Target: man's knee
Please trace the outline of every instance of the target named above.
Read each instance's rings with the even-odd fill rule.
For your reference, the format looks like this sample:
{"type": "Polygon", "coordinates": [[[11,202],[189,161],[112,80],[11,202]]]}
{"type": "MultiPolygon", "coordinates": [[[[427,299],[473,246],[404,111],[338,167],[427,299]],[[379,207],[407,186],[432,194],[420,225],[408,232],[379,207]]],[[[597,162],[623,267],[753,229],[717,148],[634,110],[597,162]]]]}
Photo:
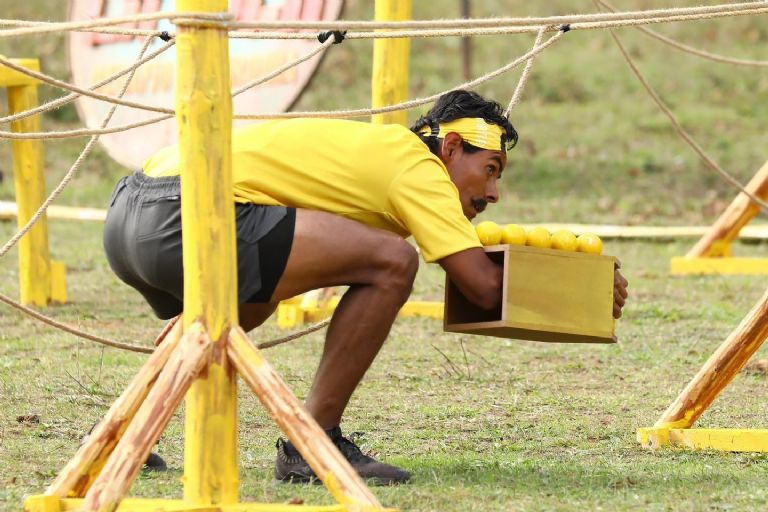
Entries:
{"type": "Polygon", "coordinates": [[[379,251],[380,265],[379,278],[377,284],[384,287],[398,290],[401,294],[404,302],[410,294],[419,264],[419,258],[416,249],[403,239],[393,237],[386,242],[382,244],[379,251]]]}

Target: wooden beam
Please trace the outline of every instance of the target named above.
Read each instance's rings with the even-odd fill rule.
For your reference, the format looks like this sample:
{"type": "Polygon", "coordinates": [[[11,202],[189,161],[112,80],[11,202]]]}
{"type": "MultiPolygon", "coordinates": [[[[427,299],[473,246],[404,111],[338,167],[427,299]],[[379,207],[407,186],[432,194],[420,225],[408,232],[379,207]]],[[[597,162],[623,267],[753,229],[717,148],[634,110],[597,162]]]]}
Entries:
{"type": "MultiPolygon", "coordinates": [[[[685,256],[690,258],[712,256],[724,256],[718,250],[718,246],[722,247],[722,242],[729,243],[737,238],[741,229],[760,212],[760,206],[752,201],[745,193],[740,192],[737,196],[716,221],[711,228],[694,246],[685,256]]],[[[768,162],[766,162],[744,188],[755,196],[764,199],[768,199],[768,162]]]]}
{"type": "MultiPolygon", "coordinates": [[[[372,107],[377,108],[406,101],[408,97],[409,63],[410,41],[407,37],[395,39],[376,39],[373,44],[372,99],[372,107]]],[[[375,21],[399,21],[411,19],[412,5],[412,0],[375,0],[375,21]]],[[[407,111],[400,111],[372,115],[372,123],[385,124],[395,123],[407,126],[407,111]]]]}
{"type": "Polygon", "coordinates": [[[768,429],[705,429],[699,428],[685,429],[645,428],[638,430],[638,441],[644,446],[650,448],[657,448],[669,444],[687,447],[693,449],[706,449],[733,452],[768,452],[768,429]]]}
{"type": "Polygon", "coordinates": [[[348,506],[350,510],[382,510],[382,506],[365,485],[347,460],[343,457],[324,432],[289,389],[280,377],[250,342],[242,328],[236,327],[231,330],[229,341],[229,357],[239,373],[254,392],[272,417],[306,460],[309,465],[339,503],[348,506]]]}
{"type": "Polygon", "coordinates": [[[146,362],[132,380],[121,396],[114,402],[102,420],[93,430],[74,456],[62,470],[52,484],[46,490],[45,494],[61,497],[83,497],[98,475],[142,403],[148,394],[181,338],[182,324],[178,323],[169,331],[165,329],[161,335],[164,339],[164,343],[150,355],[146,362]]]}
{"type": "Polygon", "coordinates": [[[686,387],[655,424],[655,427],[672,428],[689,428],[710,405],[717,396],[733,379],[762,344],[768,335],[768,290],[736,328],[712,355],[686,387]]]}
{"type": "Polygon", "coordinates": [[[82,509],[95,512],[111,512],[117,509],[161,434],[195,378],[209,363],[213,346],[201,323],[188,328],[165,366],[160,373],[155,384],[144,401],[100,473],[86,494],[82,509]]]}
{"type": "MultiPolygon", "coordinates": [[[[187,397],[185,416],[185,458],[184,499],[196,505],[237,503],[239,481],[237,423],[237,390],[235,374],[225,353],[226,338],[230,326],[237,323],[237,275],[236,268],[234,204],[231,170],[231,135],[232,113],[228,36],[225,26],[180,25],[176,37],[177,56],[176,109],[179,128],[183,238],[184,291],[184,323],[188,327],[199,321],[215,345],[211,363],[203,377],[193,384],[187,397]]],[[[227,13],[227,0],[181,0],[176,4],[179,11],[227,13]]]]}

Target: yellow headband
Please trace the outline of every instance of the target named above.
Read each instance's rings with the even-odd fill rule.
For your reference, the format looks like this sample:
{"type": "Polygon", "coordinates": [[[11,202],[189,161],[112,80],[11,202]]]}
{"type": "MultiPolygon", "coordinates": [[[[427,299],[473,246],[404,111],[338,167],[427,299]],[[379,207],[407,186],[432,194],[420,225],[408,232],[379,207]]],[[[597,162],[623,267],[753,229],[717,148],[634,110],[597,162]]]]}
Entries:
{"type": "Polygon", "coordinates": [[[423,127],[419,132],[423,134],[444,138],[448,133],[453,132],[459,134],[465,141],[474,146],[485,149],[495,151],[506,151],[505,145],[506,133],[500,126],[487,123],[483,118],[462,118],[439,124],[439,130],[436,131],[429,126],[423,127]]]}

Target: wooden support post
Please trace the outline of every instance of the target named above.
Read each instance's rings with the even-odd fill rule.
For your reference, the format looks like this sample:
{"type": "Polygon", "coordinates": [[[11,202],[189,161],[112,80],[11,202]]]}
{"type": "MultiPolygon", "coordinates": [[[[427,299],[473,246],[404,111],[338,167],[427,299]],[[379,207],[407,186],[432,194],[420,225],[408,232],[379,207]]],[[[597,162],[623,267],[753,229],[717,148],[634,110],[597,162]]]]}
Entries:
{"type": "Polygon", "coordinates": [[[177,345],[182,333],[182,323],[177,323],[169,330],[165,329],[161,334],[165,341],[155,351],[132,380],[121,396],[116,400],[102,420],[94,429],[73,458],[62,470],[46,491],[45,495],[54,495],[61,498],[72,497],[83,497],[96,478],[155,382],[162,369],[177,345]]]}
{"type": "Polygon", "coordinates": [[[211,359],[212,344],[201,323],[189,327],[158,377],[155,384],[128,427],[102,470],[85,496],[82,509],[97,512],[112,512],[118,507],[174,412],[200,371],[206,367],[211,359]]]}
{"type": "Polygon", "coordinates": [[[718,395],[733,379],[762,344],[768,335],[768,290],[737,327],[713,354],[683,391],[655,424],[656,428],[670,429],[675,428],[689,428],[708,407],[718,395]]]}
{"type": "MultiPolygon", "coordinates": [[[[695,258],[729,256],[727,246],[737,238],[740,230],[753,218],[759,213],[760,207],[756,204],[744,193],[740,192],[703,237],[693,247],[686,255],[686,258],[695,258]]],[[[762,199],[768,199],[768,162],[766,162],[745,187],[750,193],[762,199]]]]}
{"type": "Polygon", "coordinates": [[[292,393],[271,366],[250,343],[245,333],[238,326],[230,330],[229,347],[229,356],[237,370],[254,392],[265,407],[339,503],[355,510],[360,507],[366,510],[382,510],[381,505],[365,485],[346,459],[342,456],[327,436],[292,393]]]}
{"type": "MultiPolygon", "coordinates": [[[[45,307],[51,300],[51,265],[49,253],[47,220],[44,215],[19,242],[19,261],[20,299],[23,304],[45,307]]],[[[43,171],[42,143],[38,140],[11,140],[16,200],[18,208],[17,226],[21,229],[31,219],[45,198],[45,181],[43,171]]],[[[38,106],[37,83],[21,83],[17,85],[9,85],[7,89],[9,110],[10,114],[18,113],[38,106]]],[[[11,123],[11,130],[15,132],[40,132],[40,116],[35,115],[11,123]]],[[[34,70],[39,71],[38,60],[28,59],[13,60],[34,70]]]]}
{"type": "MultiPolygon", "coordinates": [[[[227,28],[181,24],[176,36],[177,56],[176,109],[179,126],[183,239],[184,289],[184,321],[186,328],[199,321],[214,343],[212,362],[204,375],[193,384],[187,397],[185,419],[185,462],[184,497],[186,501],[198,505],[237,503],[239,481],[238,458],[236,382],[235,374],[226,355],[226,338],[230,326],[237,323],[237,285],[233,188],[231,172],[231,127],[232,105],[231,94],[227,28]]],[[[177,10],[187,12],[228,12],[227,0],[179,0],[177,10]]]]}
{"type": "MultiPolygon", "coordinates": [[[[372,104],[373,108],[381,107],[405,101],[408,96],[409,60],[410,40],[405,38],[374,40],[372,81],[372,104]]],[[[412,0],[375,0],[375,21],[398,21],[411,19],[412,7],[412,0]]],[[[398,111],[382,114],[376,114],[372,116],[372,122],[380,124],[396,123],[407,125],[407,111],[398,111]]]]}

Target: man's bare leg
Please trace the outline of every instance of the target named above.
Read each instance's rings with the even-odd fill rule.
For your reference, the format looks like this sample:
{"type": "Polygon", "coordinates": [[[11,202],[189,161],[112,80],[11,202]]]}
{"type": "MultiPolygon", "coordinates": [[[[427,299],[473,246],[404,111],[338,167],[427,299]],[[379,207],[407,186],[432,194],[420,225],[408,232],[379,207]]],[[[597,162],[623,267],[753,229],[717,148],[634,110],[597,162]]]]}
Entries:
{"type": "Polygon", "coordinates": [[[277,302],[316,288],[345,285],[350,286],[333,315],[327,334],[323,355],[306,401],[308,410],[323,428],[328,429],[339,425],[344,410],[352,394],[379,351],[401,306],[408,298],[418,265],[416,250],[400,237],[385,231],[374,229],[342,217],[322,212],[297,210],[295,232],[291,252],[283,275],[272,297],[272,304],[240,306],[241,322],[245,329],[256,327],[270,315],[277,302]]]}

